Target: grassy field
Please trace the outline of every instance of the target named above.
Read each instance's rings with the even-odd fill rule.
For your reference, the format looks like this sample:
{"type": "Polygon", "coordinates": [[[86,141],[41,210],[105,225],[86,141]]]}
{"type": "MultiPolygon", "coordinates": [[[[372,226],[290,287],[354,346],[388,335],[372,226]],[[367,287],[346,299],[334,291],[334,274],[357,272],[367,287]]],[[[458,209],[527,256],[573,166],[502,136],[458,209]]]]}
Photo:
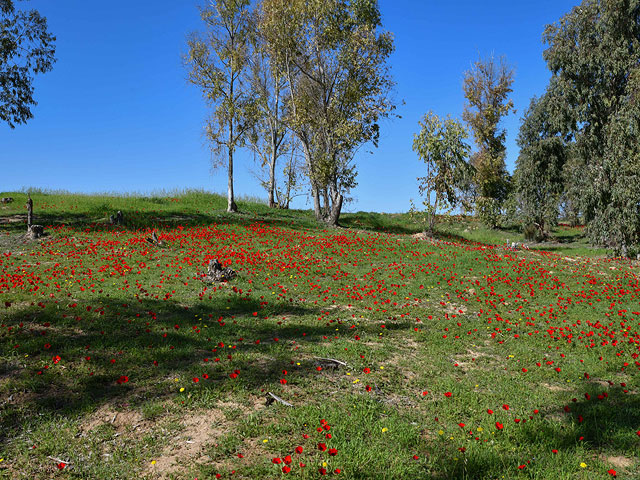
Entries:
{"type": "Polygon", "coordinates": [[[24,240],[26,194],[10,193],[16,202],[0,207],[0,478],[126,479],[130,478],[225,479],[333,478],[358,479],[572,479],[639,478],[640,441],[638,264],[627,260],[607,259],[604,251],[588,247],[582,229],[563,227],[554,232],[553,242],[516,250],[504,247],[505,240],[523,241],[518,231],[488,231],[469,218],[441,221],[436,239],[424,237],[409,215],[345,214],[340,229],[319,228],[308,211],[274,211],[255,201],[239,201],[240,214],[227,214],[223,197],[192,192],[152,197],[33,193],[36,222],[46,226],[47,237],[31,242],[24,240]],[[209,260],[217,258],[237,271],[236,279],[211,285],[201,280],[209,260]],[[121,209],[125,226],[109,226],[107,217],[121,209]],[[146,242],[153,229],[164,244],[159,247],[146,242]]]}

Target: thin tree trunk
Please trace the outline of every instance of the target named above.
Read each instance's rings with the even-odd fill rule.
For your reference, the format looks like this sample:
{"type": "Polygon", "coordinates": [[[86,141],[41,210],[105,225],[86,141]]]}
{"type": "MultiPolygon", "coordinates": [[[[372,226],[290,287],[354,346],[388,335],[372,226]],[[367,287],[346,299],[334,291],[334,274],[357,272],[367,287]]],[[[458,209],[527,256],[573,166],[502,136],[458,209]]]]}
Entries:
{"type": "Polygon", "coordinates": [[[323,214],[321,209],[320,200],[320,193],[314,175],[313,167],[313,163],[311,158],[311,154],[308,143],[307,143],[305,138],[301,135],[298,136],[303,147],[305,158],[307,164],[308,174],[310,180],[311,188],[311,194],[313,199],[314,205],[314,211],[316,220],[320,221],[323,220],[323,214]]]}
{"type": "Polygon", "coordinates": [[[272,132],[272,146],[270,166],[270,172],[268,202],[270,208],[275,208],[276,204],[274,200],[275,180],[275,171],[277,155],[277,145],[276,134],[272,132]]]}
{"type": "Polygon", "coordinates": [[[237,212],[237,206],[234,200],[233,175],[233,149],[232,145],[233,133],[233,124],[231,121],[229,124],[229,136],[228,159],[228,205],[227,212],[237,212]]]}
{"type": "Polygon", "coordinates": [[[29,192],[28,196],[28,199],[26,204],[27,210],[27,229],[30,230],[31,226],[33,223],[33,202],[31,198],[29,192]]]}

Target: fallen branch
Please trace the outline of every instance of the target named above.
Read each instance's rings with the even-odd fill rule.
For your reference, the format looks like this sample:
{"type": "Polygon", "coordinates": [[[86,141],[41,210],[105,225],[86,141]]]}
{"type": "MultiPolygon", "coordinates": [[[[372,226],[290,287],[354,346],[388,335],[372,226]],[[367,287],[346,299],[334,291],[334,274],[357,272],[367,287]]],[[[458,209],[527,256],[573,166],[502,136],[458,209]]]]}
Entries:
{"type": "Polygon", "coordinates": [[[52,456],[48,456],[47,458],[52,460],[58,463],[62,463],[66,465],[71,465],[71,462],[57,458],[52,456]]]}
{"type": "Polygon", "coordinates": [[[330,358],[314,357],[316,359],[325,361],[332,362],[339,365],[346,366],[344,367],[348,366],[347,363],[334,359],[330,358]]]}
{"type": "Polygon", "coordinates": [[[272,397],[271,398],[267,398],[267,405],[270,405],[274,400],[279,402],[287,406],[292,407],[294,406],[291,403],[287,402],[274,394],[270,392],[268,392],[268,396],[272,397]]]}

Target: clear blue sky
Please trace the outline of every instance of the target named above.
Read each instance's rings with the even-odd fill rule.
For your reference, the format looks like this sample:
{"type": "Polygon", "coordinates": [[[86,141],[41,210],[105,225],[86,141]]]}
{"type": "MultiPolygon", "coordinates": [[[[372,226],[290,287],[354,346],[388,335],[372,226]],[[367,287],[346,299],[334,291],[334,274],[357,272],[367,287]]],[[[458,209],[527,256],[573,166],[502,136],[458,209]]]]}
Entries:
{"type": "MultiPolygon", "coordinates": [[[[47,17],[51,32],[57,36],[57,61],[52,72],[38,76],[36,82],[34,118],[12,131],[6,124],[0,124],[0,191],[12,191],[27,187],[61,189],[77,192],[148,192],[161,189],[199,188],[223,193],[227,190],[225,171],[211,172],[210,152],[201,131],[207,111],[198,89],[188,84],[180,55],[186,51],[186,34],[202,28],[197,9],[200,0],[146,0],[101,2],[89,0],[33,0],[16,2],[18,8],[35,8],[47,17]]],[[[422,175],[422,165],[410,147],[420,117],[430,109],[441,115],[461,116],[464,100],[462,89],[463,74],[480,55],[505,55],[516,71],[512,97],[518,111],[503,122],[507,130],[507,167],[512,172],[518,152],[515,140],[522,116],[532,96],[542,94],[550,76],[543,61],[541,35],[545,25],[555,21],[572,8],[579,0],[451,0],[379,0],[385,28],[394,33],[396,50],[391,59],[400,119],[383,122],[379,148],[371,155],[363,151],[357,156],[359,185],[352,193],[357,200],[344,211],[407,212],[410,198],[418,199],[416,177],[422,175]]],[[[240,153],[237,164],[236,193],[267,197],[250,171],[258,169],[250,154],[240,153]]],[[[312,208],[302,197],[293,205],[299,208],[312,208]]]]}

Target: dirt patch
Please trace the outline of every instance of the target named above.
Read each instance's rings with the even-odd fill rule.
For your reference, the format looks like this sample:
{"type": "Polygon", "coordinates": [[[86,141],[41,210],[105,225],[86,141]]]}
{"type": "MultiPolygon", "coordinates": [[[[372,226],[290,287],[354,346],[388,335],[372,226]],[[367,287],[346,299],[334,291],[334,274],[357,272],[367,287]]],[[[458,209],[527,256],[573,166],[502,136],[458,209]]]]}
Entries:
{"type": "Polygon", "coordinates": [[[87,421],[80,423],[80,430],[85,434],[105,424],[111,424],[119,432],[125,431],[130,429],[134,430],[146,426],[142,416],[139,412],[131,410],[125,411],[117,411],[110,405],[102,405],[87,421]]]}
{"type": "Polygon", "coordinates": [[[626,457],[620,456],[610,456],[602,455],[600,458],[604,461],[616,467],[621,469],[625,469],[633,466],[635,462],[631,459],[626,457]]]}
{"type": "Polygon", "coordinates": [[[541,386],[551,391],[573,391],[569,388],[563,387],[563,386],[546,383],[540,383],[540,387],[541,386]]]}
{"type": "Polygon", "coordinates": [[[193,412],[183,418],[180,422],[180,428],[177,435],[171,441],[159,457],[155,459],[155,463],[151,465],[146,473],[155,478],[167,478],[171,475],[182,471],[189,464],[199,461],[205,447],[228,431],[222,411],[216,409],[202,412],[193,412]]]}
{"type": "MultiPolygon", "coordinates": [[[[210,462],[210,458],[202,453],[218,439],[230,431],[231,421],[225,419],[224,410],[240,411],[243,417],[267,407],[264,397],[249,395],[246,402],[225,401],[220,403],[212,410],[191,412],[180,420],[180,426],[176,435],[164,449],[158,458],[154,459],[155,463],[149,466],[145,474],[150,477],[162,479],[177,475],[180,479],[180,474],[195,463],[210,462]]],[[[258,449],[259,445],[247,445],[243,449],[244,456],[248,459],[248,453],[258,449]]]]}
{"type": "Polygon", "coordinates": [[[450,315],[462,315],[466,314],[467,310],[467,307],[463,305],[459,305],[452,303],[447,303],[444,311],[450,315]]]}

